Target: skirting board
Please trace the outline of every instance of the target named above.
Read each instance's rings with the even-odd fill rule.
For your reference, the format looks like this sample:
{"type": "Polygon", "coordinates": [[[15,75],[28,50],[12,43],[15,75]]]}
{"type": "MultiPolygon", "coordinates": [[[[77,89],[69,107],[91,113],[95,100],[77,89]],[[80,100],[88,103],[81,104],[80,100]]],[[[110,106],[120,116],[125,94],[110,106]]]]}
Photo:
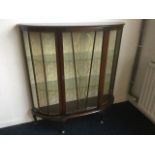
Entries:
{"type": "Polygon", "coordinates": [[[18,119],[13,119],[8,121],[4,121],[2,122],[1,120],[0,124],[0,128],[2,128],[16,125],[26,123],[31,122],[34,120],[31,118],[22,118],[18,119]]]}

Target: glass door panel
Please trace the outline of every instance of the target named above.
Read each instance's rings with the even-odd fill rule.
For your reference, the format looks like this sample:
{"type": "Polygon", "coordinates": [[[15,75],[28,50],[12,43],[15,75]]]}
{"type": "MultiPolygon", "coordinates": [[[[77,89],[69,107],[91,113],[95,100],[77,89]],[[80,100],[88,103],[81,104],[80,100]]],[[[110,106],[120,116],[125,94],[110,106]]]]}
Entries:
{"type": "Polygon", "coordinates": [[[46,75],[47,87],[49,101],[50,111],[52,114],[59,113],[59,104],[58,87],[57,69],[56,55],[55,40],[55,35],[54,33],[46,32],[47,33],[43,32],[45,33],[41,33],[42,41],[42,46],[44,55],[45,65],[45,70],[46,75]]]}
{"type": "Polygon", "coordinates": [[[93,108],[97,106],[97,98],[98,88],[99,74],[102,44],[103,32],[66,32],[64,33],[63,34],[63,39],[64,61],[64,68],[65,78],[66,104],[67,113],[93,108]]]}
{"type": "Polygon", "coordinates": [[[29,75],[31,86],[32,96],[35,109],[36,108],[40,107],[39,106],[38,100],[37,96],[35,83],[34,74],[33,68],[31,55],[29,43],[28,34],[25,30],[23,33],[23,36],[25,48],[27,63],[29,75]]]}
{"type": "Polygon", "coordinates": [[[29,33],[31,48],[32,56],[31,60],[33,61],[34,65],[34,72],[36,79],[36,86],[34,85],[31,87],[37,87],[37,91],[39,100],[39,105],[40,107],[48,105],[47,104],[46,94],[45,91],[41,91],[46,89],[45,86],[44,71],[42,59],[40,39],[39,38],[39,33],[37,32],[31,32],[29,33]]]}
{"type": "Polygon", "coordinates": [[[27,55],[28,63],[31,64],[31,70],[29,69],[30,76],[34,77],[35,84],[33,81],[31,82],[33,91],[36,86],[36,96],[38,96],[38,105],[40,109],[41,112],[43,112],[51,114],[55,114],[59,113],[58,89],[57,78],[57,73],[55,45],[55,37],[54,33],[46,32],[29,32],[29,44],[31,51],[27,55]],[[33,76],[32,74],[32,68],[33,70],[33,76]]]}
{"type": "Polygon", "coordinates": [[[117,31],[115,30],[114,30],[110,32],[109,40],[108,49],[107,61],[106,65],[106,69],[104,83],[104,95],[109,94],[110,92],[110,83],[112,70],[113,60],[115,47],[116,35],[117,31]]]}

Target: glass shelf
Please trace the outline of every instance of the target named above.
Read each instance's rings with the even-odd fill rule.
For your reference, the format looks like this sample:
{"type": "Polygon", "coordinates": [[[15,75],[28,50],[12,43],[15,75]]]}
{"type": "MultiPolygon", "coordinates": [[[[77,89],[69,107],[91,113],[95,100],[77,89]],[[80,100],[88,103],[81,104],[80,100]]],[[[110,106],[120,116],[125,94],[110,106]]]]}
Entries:
{"type": "MultiPolygon", "coordinates": [[[[75,77],[71,77],[73,78],[65,79],[65,82],[66,80],[65,86],[67,90],[70,89],[75,89],[75,77]]],[[[57,80],[53,81],[47,81],[48,91],[57,91],[58,89],[57,84],[57,80]]],[[[98,75],[92,75],[91,78],[92,81],[94,81],[93,84],[90,85],[90,87],[94,87],[98,85],[98,80],[97,82],[98,78],[98,75]]],[[[84,88],[86,85],[85,83],[87,78],[89,77],[79,77],[78,79],[80,82],[80,88],[84,88]]],[[[40,92],[41,91],[45,91],[45,82],[39,82],[38,81],[37,86],[40,92]]],[[[35,87],[35,85],[36,84],[32,83],[33,87],[35,87]]],[[[109,75],[110,77],[110,74],[109,75]]]]}
{"type": "MultiPolygon", "coordinates": [[[[90,55],[89,53],[91,52],[77,52],[79,53],[75,53],[76,62],[77,61],[91,60],[90,59],[90,55]]],[[[46,54],[44,55],[45,63],[47,64],[52,63],[56,63],[56,58],[55,60],[56,54],[46,54]]],[[[73,54],[71,52],[68,52],[64,53],[64,61],[67,62],[72,62],[73,60],[73,54]]],[[[33,56],[34,61],[40,63],[42,63],[42,55],[37,55],[33,56]]],[[[98,52],[96,52],[93,58],[94,61],[94,59],[96,60],[100,60],[100,53],[98,52]]],[[[111,56],[109,53],[108,58],[108,59],[112,59],[113,55],[112,56],[113,50],[111,50],[111,56]]],[[[27,57],[28,61],[31,61],[31,57],[29,56],[27,57]]]]}

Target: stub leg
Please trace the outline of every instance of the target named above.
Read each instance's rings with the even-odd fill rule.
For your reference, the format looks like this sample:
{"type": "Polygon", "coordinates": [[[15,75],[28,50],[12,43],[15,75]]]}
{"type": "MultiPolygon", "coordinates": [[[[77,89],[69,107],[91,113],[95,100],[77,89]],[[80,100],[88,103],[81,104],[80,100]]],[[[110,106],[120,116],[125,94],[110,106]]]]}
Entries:
{"type": "Polygon", "coordinates": [[[38,121],[36,115],[33,114],[33,118],[35,123],[39,122],[38,121]]]}

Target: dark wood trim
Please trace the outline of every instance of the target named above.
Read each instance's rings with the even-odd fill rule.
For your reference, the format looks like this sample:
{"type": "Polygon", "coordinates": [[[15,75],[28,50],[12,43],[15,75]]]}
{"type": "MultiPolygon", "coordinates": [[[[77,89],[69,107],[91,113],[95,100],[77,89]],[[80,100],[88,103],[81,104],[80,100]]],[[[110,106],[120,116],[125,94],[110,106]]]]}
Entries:
{"type": "Polygon", "coordinates": [[[53,31],[51,32],[60,31],[67,32],[82,31],[88,32],[93,31],[100,31],[104,29],[105,30],[114,30],[121,29],[124,25],[122,22],[121,24],[115,25],[109,25],[93,26],[39,26],[33,25],[35,26],[30,25],[32,26],[28,25],[20,25],[21,29],[29,31],[38,31],[36,32],[43,31],[41,32],[49,31],[47,32],[53,31]]]}
{"type": "Polygon", "coordinates": [[[103,35],[102,48],[101,59],[100,70],[99,81],[98,96],[98,107],[102,106],[101,105],[101,101],[103,100],[101,100],[104,93],[104,87],[105,75],[106,67],[107,55],[108,51],[109,39],[109,31],[104,31],[103,35]]]}
{"type": "Polygon", "coordinates": [[[122,35],[122,29],[118,30],[117,31],[116,38],[115,42],[116,40],[115,44],[114,53],[112,67],[111,77],[110,81],[110,85],[109,90],[110,94],[113,94],[114,85],[115,81],[116,73],[118,60],[119,54],[120,46],[122,35]]]}
{"type": "Polygon", "coordinates": [[[66,104],[65,89],[64,73],[64,64],[63,49],[63,42],[62,33],[61,31],[57,31],[56,33],[55,31],[55,39],[56,51],[56,55],[57,67],[58,81],[59,97],[59,106],[60,114],[65,114],[66,110],[66,104]]]}

